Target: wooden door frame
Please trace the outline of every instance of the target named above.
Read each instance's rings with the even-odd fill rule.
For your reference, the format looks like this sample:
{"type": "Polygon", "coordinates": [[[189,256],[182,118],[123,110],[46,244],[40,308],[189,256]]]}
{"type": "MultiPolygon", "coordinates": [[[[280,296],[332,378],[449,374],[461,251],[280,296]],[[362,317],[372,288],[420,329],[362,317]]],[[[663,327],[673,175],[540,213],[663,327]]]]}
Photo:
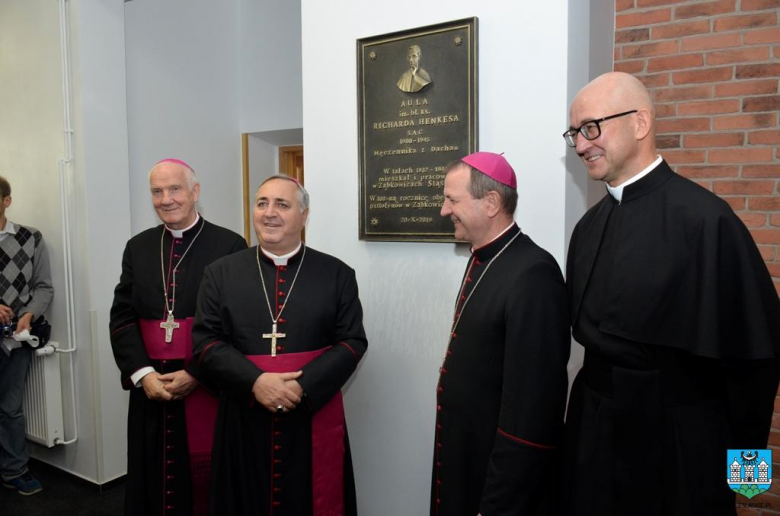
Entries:
{"type": "Polygon", "coordinates": [[[304,178],[304,170],[302,169],[299,171],[294,170],[294,161],[297,156],[303,154],[303,145],[294,145],[292,146],[281,146],[278,148],[279,152],[279,172],[295,178],[301,185],[305,185],[304,178]]]}

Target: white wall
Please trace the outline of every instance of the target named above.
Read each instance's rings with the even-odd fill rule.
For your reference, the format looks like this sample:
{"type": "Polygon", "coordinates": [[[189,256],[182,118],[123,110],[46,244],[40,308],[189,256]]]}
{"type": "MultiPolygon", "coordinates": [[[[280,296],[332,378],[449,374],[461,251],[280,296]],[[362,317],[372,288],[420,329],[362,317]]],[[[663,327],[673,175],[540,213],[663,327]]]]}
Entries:
{"type": "MultiPolygon", "coordinates": [[[[57,161],[63,156],[63,112],[60,65],[59,16],[56,2],[44,0],[31,0],[23,2],[0,2],[0,174],[11,182],[13,203],[6,215],[11,221],[40,228],[46,242],[50,257],[55,292],[63,291],[62,228],[60,221],[60,186],[57,161]]],[[[65,306],[62,297],[56,296],[47,316],[53,325],[57,341],[64,336],[65,306]]]]}
{"type": "MultiPolygon", "coordinates": [[[[10,158],[19,180],[13,177],[15,204],[21,208],[18,220],[35,224],[43,230],[52,259],[55,293],[50,319],[53,324],[53,338],[66,348],[74,346],[77,424],[66,409],[65,439],[72,440],[78,426],[78,440],[73,444],[48,449],[30,444],[31,455],[88,479],[101,483],[124,473],[124,437],[126,401],[119,384],[108,340],[108,311],[111,301],[111,290],[117,279],[122,246],[129,234],[130,221],[127,194],[127,142],[125,110],[123,4],[96,0],[70,0],[65,7],[71,28],[73,88],[74,165],[66,167],[65,181],[59,183],[57,161],[69,155],[63,143],[63,98],[58,3],[53,1],[35,0],[23,2],[3,2],[0,8],[0,37],[7,37],[1,57],[11,60],[0,67],[10,78],[0,80],[0,113],[0,140],[10,148],[0,150],[0,155],[10,158]],[[73,280],[74,340],[69,339],[66,312],[64,259],[66,239],[73,249],[73,280]],[[73,205],[71,229],[63,232],[59,189],[63,188],[73,205]]],[[[73,401],[69,388],[71,375],[65,366],[63,388],[67,409],[73,401]]],[[[67,366],[70,358],[62,358],[61,363],[67,366]]]]}
{"type": "MultiPolygon", "coordinates": [[[[64,293],[63,227],[61,221],[61,187],[58,162],[64,155],[62,88],[61,84],[59,12],[56,2],[40,0],[26,2],[0,2],[0,127],[0,173],[11,183],[13,203],[5,216],[17,223],[37,227],[43,234],[50,261],[55,296],[46,315],[53,328],[52,339],[61,342],[66,349],[70,344],[66,327],[66,299],[64,293]]],[[[72,411],[67,411],[67,436],[74,435],[72,411]]],[[[65,391],[69,403],[73,402],[70,392],[65,391]]],[[[31,444],[33,454],[39,448],[31,444]]],[[[59,361],[59,356],[48,359],[59,361]]]]}
{"type": "Polygon", "coordinates": [[[71,1],[73,95],[75,142],[75,216],[80,223],[74,235],[75,256],[76,330],[79,341],[77,378],[79,383],[81,420],[79,443],[67,448],[66,463],[81,472],[92,453],[96,454],[95,471],[86,477],[101,484],[125,473],[126,450],[124,446],[128,395],[122,390],[110,345],[108,325],[114,287],[118,280],[123,247],[130,234],[130,214],[128,193],[128,148],[125,68],[124,9],[121,3],[98,0],[71,1]],[[85,416],[93,411],[92,420],[85,416]]]}
{"type": "MultiPolygon", "coordinates": [[[[300,0],[239,0],[239,48],[240,132],[249,134],[249,188],[245,193],[250,200],[249,207],[253,204],[255,191],[263,179],[278,172],[278,149],[280,145],[298,145],[302,143],[301,22],[301,9],[300,0]]],[[[250,212],[250,245],[257,245],[257,239],[251,224],[250,212]]]]}
{"type": "MultiPolygon", "coordinates": [[[[591,0],[587,3],[580,0],[569,0],[569,50],[567,96],[567,106],[569,106],[580,89],[591,80],[604,73],[612,70],[613,60],[614,25],[614,0],[591,0]]],[[[569,149],[565,157],[566,173],[566,202],[565,233],[567,250],[572,231],[583,213],[603,196],[605,192],[604,184],[590,179],[582,162],[573,149],[569,149]]],[[[572,351],[568,366],[570,386],[582,365],[584,357],[584,348],[573,340],[572,351]]]]}
{"type": "Polygon", "coordinates": [[[133,234],[160,223],[151,205],[147,172],[160,159],[171,157],[185,160],[193,167],[201,184],[200,212],[212,222],[242,234],[241,198],[239,57],[240,53],[238,0],[166,0],[162,1],[138,1],[125,3],[127,68],[127,92],[132,228],[133,234]]]}
{"type": "Polygon", "coordinates": [[[250,239],[251,245],[257,245],[257,237],[253,228],[251,214],[255,199],[255,193],[258,186],[264,179],[274,174],[278,171],[278,147],[256,136],[250,134],[248,138],[249,172],[249,187],[246,193],[250,210],[249,214],[250,232],[250,239]]]}
{"type": "Polygon", "coordinates": [[[467,249],[453,244],[373,243],[358,241],[358,199],[356,83],[320,80],[331,75],[334,64],[355,71],[355,44],[359,38],[474,16],[479,17],[479,149],[503,152],[518,173],[519,205],[516,217],[522,228],[563,265],[566,238],[566,209],[567,173],[565,167],[566,147],[561,135],[568,124],[568,62],[580,48],[569,49],[568,2],[563,0],[532,3],[508,1],[473,2],[464,0],[429,3],[400,0],[388,7],[352,0],[317,1],[303,0],[303,118],[305,134],[306,183],[313,199],[307,238],[311,246],[338,256],[357,270],[369,339],[369,350],[345,395],[361,514],[372,516],[428,513],[435,405],[435,387],[452,315],[453,304],[466,262],[467,249]]]}
{"type": "MultiPolygon", "coordinates": [[[[589,45],[588,59],[589,67],[589,73],[588,82],[604,73],[612,71],[614,63],[614,54],[615,28],[614,24],[615,16],[615,3],[611,0],[591,0],[588,29],[589,45]]],[[[588,207],[595,205],[606,193],[606,188],[603,182],[591,180],[588,176],[588,207]]],[[[580,162],[576,170],[581,174],[586,171],[580,162]]],[[[580,87],[585,85],[580,83],[580,87]]]]}
{"type": "Polygon", "coordinates": [[[298,128],[302,128],[301,77],[301,0],[239,0],[240,62],[240,101],[241,105],[240,122],[241,131],[246,133],[298,128]]]}

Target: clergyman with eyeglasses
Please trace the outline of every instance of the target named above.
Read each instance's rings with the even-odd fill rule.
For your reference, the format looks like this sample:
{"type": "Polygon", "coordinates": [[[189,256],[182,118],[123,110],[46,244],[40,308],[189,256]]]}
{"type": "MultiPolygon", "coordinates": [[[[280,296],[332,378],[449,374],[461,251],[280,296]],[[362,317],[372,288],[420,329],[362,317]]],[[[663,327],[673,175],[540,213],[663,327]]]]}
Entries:
{"type": "Polygon", "coordinates": [[[657,152],[655,111],[647,88],[637,79],[625,73],[612,72],[599,77],[581,89],[570,107],[570,129],[562,136],[581,158],[591,179],[605,182],[608,194],[582,217],[572,234],[567,263],[567,280],[574,339],[585,347],[584,365],[573,385],[567,416],[564,468],[568,496],[561,514],[581,516],[613,514],[652,515],[735,515],[735,495],[726,483],[726,449],[766,449],[778,380],[778,351],[780,347],[780,304],[768,271],[747,229],[725,201],[693,182],[675,173],[657,152]]]}

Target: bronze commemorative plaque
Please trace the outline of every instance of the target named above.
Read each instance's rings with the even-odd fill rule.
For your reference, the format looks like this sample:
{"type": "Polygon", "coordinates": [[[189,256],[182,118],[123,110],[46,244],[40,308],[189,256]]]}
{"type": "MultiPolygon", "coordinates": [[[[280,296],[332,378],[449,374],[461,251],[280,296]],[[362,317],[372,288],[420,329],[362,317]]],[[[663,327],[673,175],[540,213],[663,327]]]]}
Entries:
{"type": "Polygon", "coordinates": [[[438,215],[443,201],[444,167],[451,161],[477,151],[477,17],[389,34],[361,39],[357,41],[358,81],[360,220],[360,238],[366,240],[455,242],[452,222],[438,215]]]}

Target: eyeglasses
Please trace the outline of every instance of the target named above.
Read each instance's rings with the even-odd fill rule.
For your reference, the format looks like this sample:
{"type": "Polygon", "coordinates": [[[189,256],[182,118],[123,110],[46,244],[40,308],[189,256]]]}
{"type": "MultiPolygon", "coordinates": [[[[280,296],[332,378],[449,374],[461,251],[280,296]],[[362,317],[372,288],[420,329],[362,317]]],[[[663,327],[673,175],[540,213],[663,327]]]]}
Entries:
{"type": "Polygon", "coordinates": [[[612,119],[639,112],[637,110],[632,110],[586,122],[576,129],[571,129],[563,133],[563,136],[568,146],[572,147],[576,147],[576,138],[579,133],[587,140],[591,141],[599,137],[601,133],[600,123],[612,119]]]}

